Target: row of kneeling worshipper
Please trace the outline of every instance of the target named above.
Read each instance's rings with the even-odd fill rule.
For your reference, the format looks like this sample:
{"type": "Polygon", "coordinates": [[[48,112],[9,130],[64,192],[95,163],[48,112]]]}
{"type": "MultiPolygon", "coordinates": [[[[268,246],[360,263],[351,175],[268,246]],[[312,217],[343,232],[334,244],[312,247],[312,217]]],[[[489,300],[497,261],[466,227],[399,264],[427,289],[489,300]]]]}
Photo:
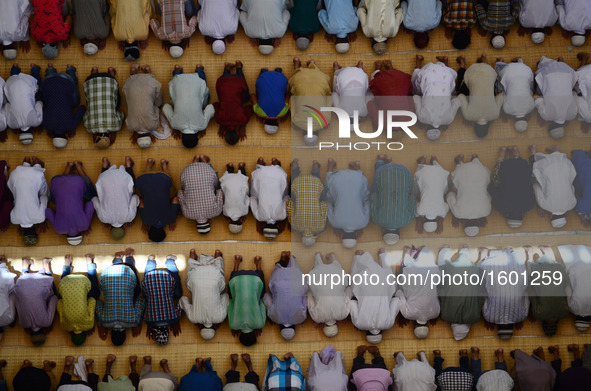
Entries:
{"type": "Polygon", "coordinates": [[[117,167],[106,158],[102,158],[102,169],[94,186],[80,161],[68,162],[62,174],[54,176],[48,186],[43,161],[36,157],[26,157],[21,164],[9,173],[6,161],[0,161],[0,228],[6,230],[11,223],[19,226],[25,245],[35,245],[48,220],[58,234],[65,235],[70,245],[79,245],[90,228],[95,211],[100,221],[109,227],[113,240],[123,239],[127,227],[139,212],[143,230],[153,242],[162,242],[166,236],[165,228],[174,229],[179,209],[186,218],[195,221],[197,232],[204,235],[211,231],[211,220],[222,214],[229,222],[229,233],[239,234],[250,209],[257,222],[257,229],[266,239],[273,240],[289,225],[293,233],[307,246],[313,246],[329,222],[344,247],[353,249],[370,221],[382,228],[382,240],[389,245],[397,244],[402,229],[416,220],[417,233],[442,233],[444,219],[451,209],[453,226],[462,225],[467,237],[477,236],[494,206],[505,217],[509,227],[516,229],[522,226],[524,215],[538,204],[538,212],[549,215],[552,228],[559,229],[566,225],[568,212],[575,209],[586,228],[591,220],[591,151],[574,150],[571,159],[556,146],[548,148],[547,153],[537,152],[536,145],[531,145],[529,161],[521,157],[517,147],[501,147],[492,175],[474,153],[468,162],[462,153],[454,159],[455,169],[451,174],[441,166],[436,156],[418,158],[414,178],[408,168],[393,162],[389,155],[377,155],[371,188],[359,162],[350,162],[347,168],[338,170],[336,160],[328,159],[325,181],[320,179],[320,163],[314,161],[309,174],[302,174],[297,158],[291,162],[291,185],[279,159],[273,158],[269,166],[260,156],[249,181],[245,163],[227,163],[225,173],[219,178],[207,155],[196,155],[180,176],[180,190],[176,191],[167,160],[161,160],[159,171],[153,158],[147,159],[144,173],[136,178],[131,157],[127,156],[124,165],[117,167]],[[50,199],[56,207],[48,205],[50,199]]]}
{"type": "Polygon", "coordinates": [[[414,43],[420,49],[428,46],[430,32],[442,23],[455,48],[464,49],[470,45],[472,27],[477,25],[481,35],[491,35],[491,46],[498,50],[506,45],[506,35],[516,23],[520,25],[519,36],[529,32],[533,43],[540,44],[558,22],[564,34],[576,46],[584,45],[586,33],[591,29],[591,7],[586,0],[506,0],[483,1],[463,0],[363,0],[359,2],[350,0],[242,0],[240,6],[237,0],[198,0],[158,0],[56,0],[48,2],[32,0],[15,0],[0,4],[1,24],[0,35],[4,58],[11,60],[16,58],[18,45],[24,50],[30,50],[29,35],[41,46],[43,55],[50,59],[58,56],[58,43],[69,47],[71,34],[78,38],[87,55],[92,55],[104,48],[111,29],[115,38],[124,48],[124,58],[130,62],[140,58],[140,49],[146,49],[150,28],[173,58],[181,57],[188,46],[190,38],[198,28],[215,54],[223,54],[227,45],[233,42],[239,23],[262,54],[270,55],[290,28],[299,50],[306,50],[322,26],[329,41],[334,42],[337,53],[347,53],[360,23],[363,34],[370,39],[375,54],[386,53],[388,39],[395,37],[401,28],[414,32],[414,43]]]}
{"type": "Polygon", "coordinates": [[[241,270],[242,256],[235,254],[233,269],[226,285],[223,254],[219,249],[212,255],[199,254],[192,248],[188,258],[186,285],[192,296],[192,301],[184,295],[174,254],[166,256],[165,268],[158,268],[155,256],[149,255],[142,282],[136,269],[133,248],[115,253],[113,262],[98,275],[93,253],[86,255],[88,275],[72,274],[72,256],[67,253],[59,285],[55,289],[50,258],[44,258],[42,268],[32,272],[33,259],[23,256],[20,278],[8,268],[6,257],[2,256],[0,265],[2,314],[0,326],[5,327],[13,323],[16,317],[35,345],[43,345],[53,323],[56,307],[63,330],[70,333],[73,344],[81,345],[97,323],[99,337],[105,341],[110,329],[113,345],[122,345],[126,338],[126,329],[131,329],[134,337],[140,336],[143,318],[148,327],[147,335],[158,344],[167,345],[171,330],[174,336],[180,334],[181,309],[191,322],[197,325],[204,340],[211,340],[226,317],[234,336],[245,346],[254,345],[263,331],[267,317],[280,328],[281,336],[286,340],[294,339],[297,327],[309,316],[329,338],[338,334],[338,323],[350,316],[356,329],[365,332],[368,343],[379,344],[382,340],[382,331],[393,327],[397,317],[401,327],[413,320],[415,337],[427,339],[430,323],[434,325],[439,317],[450,325],[455,339],[460,341],[469,334],[471,325],[484,318],[488,329],[497,331],[499,338],[508,339],[521,328],[528,315],[540,322],[546,336],[556,335],[561,320],[574,313],[574,326],[580,333],[588,330],[591,319],[591,289],[588,282],[591,275],[591,248],[580,245],[562,245],[557,248],[563,261],[558,261],[550,247],[541,246],[538,253],[527,245],[522,252],[511,249],[480,249],[475,263],[466,246],[454,251],[445,245],[436,257],[427,247],[405,247],[401,256],[379,249],[377,263],[370,253],[360,250],[355,251],[350,274],[346,274],[334,253],[323,256],[317,252],[311,272],[304,274],[289,251],[282,251],[271,273],[267,291],[261,256],[254,257],[254,270],[241,270]]]}
{"type": "Polygon", "coordinates": [[[155,78],[149,65],[132,65],[129,78],[123,83],[122,93],[127,105],[127,118],[120,108],[121,100],[115,68],[100,73],[98,67],[93,67],[83,86],[87,106],[81,105],[76,68],[70,65],[62,74],[50,64],[42,82],[40,66],[32,64],[31,75],[23,73],[15,64],[7,81],[1,80],[0,140],[7,140],[7,128],[16,130],[22,144],[31,144],[35,132],[46,129],[56,148],[64,148],[81,121],[92,136],[96,148],[107,148],[113,143],[124,122],[132,135],[132,142],[143,148],[149,147],[155,140],[168,138],[171,134],[187,148],[196,147],[213,117],[219,125],[218,135],[232,146],[247,137],[246,126],[254,112],[268,134],[275,134],[291,110],[291,124],[296,134],[304,134],[304,142],[314,146],[323,132],[323,138],[330,140],[331,131],[319,132],[330,126],[331,114],[325,111],[325,121],[312,122],[312,135],[308,134],[308,108],[336,107],[344,110],[351,119],[369,116],[375,129],[390,121],[384,117],[390,109],[414,111],[429,140],[437,140],[454,119],[460,107],[465,120],[473,123],[476,136],[485,138],[492,122],[499,118],[501,111],[515,119],[515,131],[526,132],[532,111],[537,108],[540,118],[549,123],[548,132],[553,139],[563,138],[567,122],[578,118],[586,132],[591,121],[591,67],[589,53],[579,53],[580,67],[576,72],[561,57],[557,60],[541,57],[535,73],[518,57],[507,63],[500,57],[493,69],[484,53],[467,70],[464,56],[458,57],[459,71],[449,67],[448,57],[439,56],[436,61],[423,65],[424,57],[418,54],[412,75],[393,68],[391,60],[377,61],[371,77],[365,72],[361,61],[352,66],[343,67],[337,62],[333,63],[334,75],[331,87],[329,75],[320,70],[312,59],[303,67],[299,58],[294,58],[294,72],[288,81],[281,68],[262,68],[256,82],[256,93],[250,97],[241,62],[226,63],[223,73],[216,81],[216,90],[219,100],[211,105],[204,67],[198,64],[194,73],[184,73],[183,68],[175,65],[169,85],[170,103],[163,106],[161,83],[155,78]]]}
{"type": "MultiPolygon", "coordinates": [[[[358,346],[355,355],[349,376],[344,366],[343,353],[328,345],[320,351],[312,353],[305,371],[291,351],[280,357],[269,354],[263,379],[255,372],[251,356],[247,353],[230,355],[230,369],[225,373],[226,385],[214,369],[215,359],[197,357],[189,371],[179,379],[171,371],[168,359],[160,359],[160,372],[152,366],[152,356],[144,356],[141,371],[137,372],[138,356],[129,356],[129,374],[114,378],[112,368],[117,358],[113,353],[106,357],[106,366],[101,383],[94,367],[94,359],[80,355],[77,360],[72,356],[65,356],[63,370],[58,383],[54,370],[56,363],[46,359],[41,367],[37,367],[29,360],[25,360],[12,382],[15,391],[59,391],[156,391],[257,391],[261,389],[267,391],[386,391],[390,389],[421,391],[510,391],[514,389],[548,391],[587,391],[591,380],[591,346],[586,344],[582,353],[578,344],[569,344],[566,348],[573,359],[570,366],[562,371],[561,347],[555,344],[547,349],[552,362],[547,363],[545,348],[537,347],[531,355],[519,349],[509,352],[513,365],[509,371],[503,348],[499,348],[494,353],[495,358],[494,369],[482,370],[481,353],[477,346],[459,350],[458,366],[453,366],[455,360],[444,368],[444,354],[439,350],[434,350],[432,365],[424,351],[420,351],[409,361],[401,351],[394,353],[395,365],[390,373],[380,349],[376,346],[358,346]],[[246,374],[242,382],[240,369],[244,364],[246,374]],[[366,361],[365,356],[371,356],[371,362],[366,361]]],[[[1,360],[0,365],[0,391],[8,391],[7,382],[1,372],[1,368],[7,365],[7,360],[1,360]]]]}

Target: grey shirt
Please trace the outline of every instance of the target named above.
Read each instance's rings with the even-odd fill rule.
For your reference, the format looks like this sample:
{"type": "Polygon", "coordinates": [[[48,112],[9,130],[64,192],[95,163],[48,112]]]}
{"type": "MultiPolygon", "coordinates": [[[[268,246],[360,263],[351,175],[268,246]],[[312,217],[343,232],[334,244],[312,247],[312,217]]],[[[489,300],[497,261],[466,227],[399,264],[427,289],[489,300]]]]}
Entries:
{"type": "Polygon", "coordinates": [[[64,15],[72,15],[73,19],[73,31],[75,36],[80,40],[85,39],[89,40],[104,39],[108,37],[110,30],[110,18],[107,0],[65,0],[63,10],[64,15]]]}

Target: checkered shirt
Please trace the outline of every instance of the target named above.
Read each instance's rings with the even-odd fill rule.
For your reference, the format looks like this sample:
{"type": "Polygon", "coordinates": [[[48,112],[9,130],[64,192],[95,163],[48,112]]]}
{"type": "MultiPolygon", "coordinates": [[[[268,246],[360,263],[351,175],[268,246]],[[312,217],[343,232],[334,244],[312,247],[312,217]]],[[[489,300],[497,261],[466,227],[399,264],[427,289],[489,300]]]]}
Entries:
{"type": "Polygon", "coordinates": [[[291,185],[291,200],[287,202],[287,212],[289,220],[293,230],[300,232],[306,235],[312,235],[320,233],[325,229],[327,214],[327,205],[324,201],[320,202],[320,197],[323,191],[324,187],[320,179],[312,175],[300,175],[295,179],[291,185]]]}
{"type": "Polygon", "coordinates": [[[189,165],[182,171],[181,178],[181,188],[178,192],[177,196],[184,216],[193,220],[200,224],[205,223],[210,219],[222,214],[223,204],[223,192],[217,188],[219,183],[217,174],[210,164],[198,162],[189,165]]]}
{"type": "Polygon", "coordinates": [[[465,30],[470,28],[476,24],[476,14],[474,8],[473,0],[448,0],[447,8],[443,20],[449,28],[456,30],[465,30]]]}
{"type": "Polygon", "coordinates": [[[161,326],[175,323],[181,317],[181,310],[179,304],[174,304],[174,296],[175,282],[171,273],[167,270],[162,270],[156,269],[145,274],[142,284],[142,288],[146,301],[146,309],[145,320],[146,324],[156,326],[161,326]]]}
{"type": "Polygon", "coordinates": [[[187,23],[185,11],[185,0],[160,0],[158,1],[161,12],[161,23],[154,19],[149,22],[154,33],[159,40],[168,41],[172,43],[177,44],[183,40],[189,38],[195,32],[197,24],[197,17],[193,16],[187,23]]]}
{"type": "Polygon", "coordinates": [[[480,24],[484,30],[491,32],[500,33],[511,28],[519,16],[519,5],[512,0],[488,0],[488,8],[486,9],[480,4],[476,3],[474,7],[480,24]]]}
{"type": "Polygon", "coordinates": [[[296,359],[292,357],[284,361],[279,360],[276,356],[271,356],[268,361],[267,368],[263,382],[263,391],[305,391],[305,382],[303,373],[300,365],[296,359]]]}
{"type": "Polygon", "coordinates": [[[444,371],[437,377],[437,381],[440,387],[441,391],[471,391],[473,386],[474,377],[471,373],[463,371],[444,371]]]}
{"type": "Polygon", "coordinates": [[[84,83],[84,88],[87,104],[87,110],[83,118],[84,125],[89,133],[102,133],[120,131],[124,117],[122,112],[117,110],[120,97],[119,98],[118,84],[117,80],[109,76],[90,76],[84,83]]]}
{"type": "Polygon", "coordinates": [[[97,300],[96,313],[99,324],[105,327],[112,327],[115,323],[123,324],[129,327],[133,327],[141,322],[145,304],[144,300],[141,296],[133,303],[134,292],[137,282],[137,278],[131,267],[122,264],[108,266],[101,274],[100,279],[100,287],[104,297],[104,302],[97,300]]]}

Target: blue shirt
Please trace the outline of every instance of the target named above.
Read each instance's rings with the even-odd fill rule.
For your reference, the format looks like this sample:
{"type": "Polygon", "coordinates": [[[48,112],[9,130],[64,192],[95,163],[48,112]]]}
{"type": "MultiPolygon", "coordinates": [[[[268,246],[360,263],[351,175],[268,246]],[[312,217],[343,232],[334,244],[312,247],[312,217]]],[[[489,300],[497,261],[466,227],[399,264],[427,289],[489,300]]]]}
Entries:
{"type": "Polygon", "coordinates": [[[351,0],[325,0],[325,9],[319,11],[318,16],[320,22],[324,29],[328,34],[335,35],[339,38],[345,38],[348,34],[356,31],[359,20],[356,14],[356,10],[351,0]]]}
{"type": "Polygon", "coordinates": [[[577,212],[585,214],[591,213],[591,158],[582,150],[577,150],[573,152],[571,160],[576,170],[576,177],[574,182],[575,186],[575,193],[577,200],[576,208],[577,212]]]}
{"type": "MultiPolygon", "coordinates": [[[[258,102],[258,107],[269,117],[277,117],[286,106],[285,96],[287,88],[288,81],[287,77],[280,72],[274,71],[267,71],[261,74],[260,74],[256,81],[256,87],[258,102]]],[[[256,106],[253,110],[257,111],[256,106]]]]}
{"type": "Polygon", "coordinates": [[[412,31],[419,32],[423,32],[431,30],[437,27],[440,22],[442,14],[442,5],[440,0],[407,0],[401,3],[401,7],[403,11],[403,23],[406,28],[412,31]]]}
{"type": "Polygon", "coordinates": [[[222,381],[215,370],[214,372],[210,361],[206,361],[206,371],[202,373],[198,372],[196,365],[194,365],[189,373],[181,378],[178,391],[190,391],[194,390],[207,391],[222,391],[222,381]]]}

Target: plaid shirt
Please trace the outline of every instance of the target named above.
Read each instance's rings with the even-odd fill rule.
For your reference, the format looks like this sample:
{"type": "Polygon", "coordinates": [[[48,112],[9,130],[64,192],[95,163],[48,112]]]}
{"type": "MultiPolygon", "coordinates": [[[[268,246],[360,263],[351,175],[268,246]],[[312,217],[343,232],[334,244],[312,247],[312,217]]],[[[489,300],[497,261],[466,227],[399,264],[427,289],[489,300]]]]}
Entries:
{"type": "Polygon", "coordinates": [[[473,387],[474,377],[471,373],[461,370],[463,371],[451,370],[453,371],[446,370],[437,377],[437,381],[440,387],[441,391],[471,391],[473,387]]]}
{"type": "Polygon", "coordinates": [[[181,178],[181,188],[178,192],[177,196],[184,216],[201,224],[221,214],[223,207],[223,193],[220,189],[216,190],[219,184],[217,174],[209,163],[196,162],[189,165],[182,171],[181,178]]]}
{"type": "Polygon", "coordinates": [[[87,110],[83,118],[84,125],[89,133],[102,133],[120,131],[124,117],[122,112],[118,110],[120,99],[117,80],[109,75],[103,74],[95,74],[88,77],[84,83],[84,90],[87,102],[87,110]]]}
{"type": "Polygon", "coordinates": [[[263,382],[263,391],[305,391],[305,381],[301,366],[296,359],[292,357],[284,361],[282,361],[275,356],[271,356],[268,360],[267,368],[263,382]]]}
{"type": "Polygon", "coordinates": [[[465,30],[470,28],[476,24],[476,14],[474,8],[473,0],[448,0],[447,8],[443,20],[449,28],[456,30],[465,30]]]}
{"type": "Polygon", "coordinates": [[[118,325],[122,327],[133,327],[140,323],[145,305],[144,299],[140,296],[134,303],[134,290],[138,282],[135,274],[131,268],[123,264],[107,266],[101,274],[100,279],[100,287],[104,297],[104,302],[97,300],[96,313],[99,324],[104,327],[111,327],[118,325]]]}
{"type": "Polygon", "coordinates": [[[186,0],[158,0],[161,13],[161,24],[155,19],[150,20],[150,25],[155,35],[159,40],[168,41],[174,44],[179,44],[182,40],[190,38],[196,29],[197,23],[197,16],[193,16],[187,24],[185,9],[185,4],[186,0]]]}
{"type": "Polygon", "coordinates": [[[520,5],[513,0],[488,0],[488,7],[485,9],[482,4],[476,3],[474,7],[480,24],[484,30],[495,33],[500,33],[511,28],[519,16],[520,5]]]}
{"type": "Polygon", "coordinates": [[[319,200],[324,188],[320,179],[312,175],[303,175],[296,178],[291,185],[291,200],[287,202],[287,212],[289,220],[293,230],[300,232],[306,235],[311,235],[320,233],[325,229],[327,214],[327,203],[319,200]]]}
{"type": "Polygon", "coordinates": [[[174,303],[174,298],[175,282],[173,277],[169,271],[156,269],[145,274],[142,284],[142,288],[146,299],[146,309],[145,320],[146,324],[154,326],[160,326],[169,325],[177,322],[180,318],[181,314],[181,310],[179,305],[174,303]]]}

